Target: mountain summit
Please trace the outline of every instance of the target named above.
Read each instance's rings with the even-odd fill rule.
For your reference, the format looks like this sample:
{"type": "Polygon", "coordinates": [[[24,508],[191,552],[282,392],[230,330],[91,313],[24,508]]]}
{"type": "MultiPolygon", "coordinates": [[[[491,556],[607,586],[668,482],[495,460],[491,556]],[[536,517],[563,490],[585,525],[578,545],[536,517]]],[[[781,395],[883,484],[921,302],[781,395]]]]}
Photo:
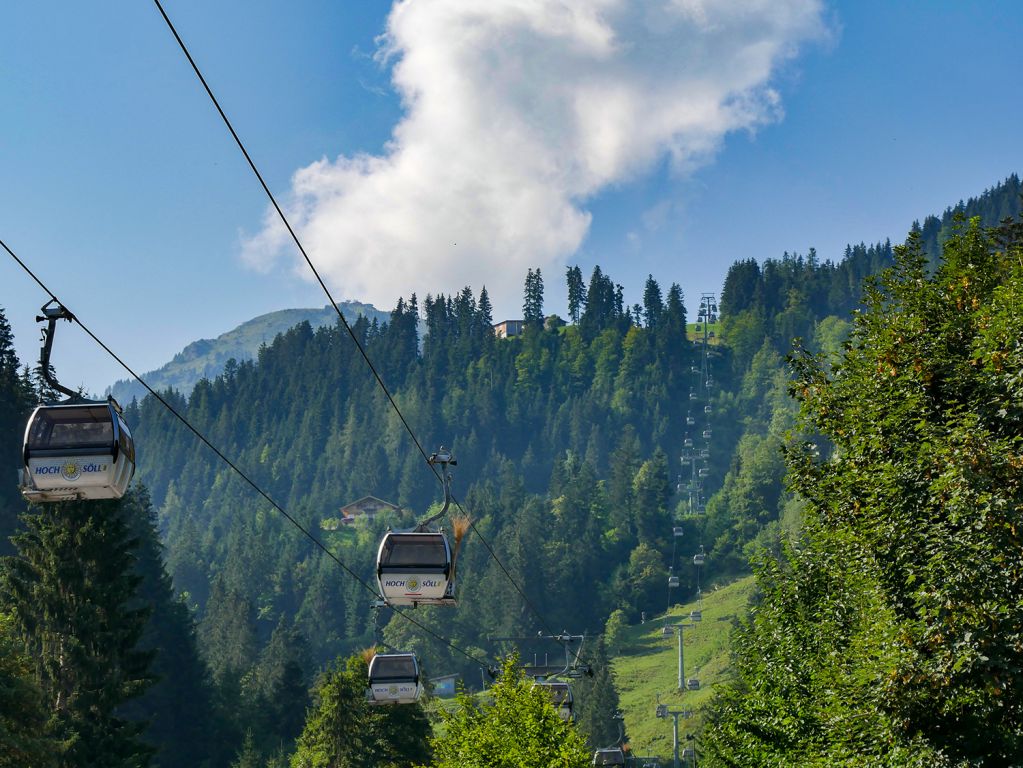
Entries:
{"type": "MultiPolygon", "coordinates": [[[[233,358],[240,362],[255,358],[261,344],[270,344],[277,335],[305,321],[313,327],[333,325],[338,319],[333,307],[328,305],[321,308],[306,308],[286,309],[260,315],[213,339],[200,339],[189,344],[169,362],[157,369],[143,374],[143,378],[155,389],[162,390],[170,387],[188,396],[196,383],[204,378],[213,378],[222,372],[228,360],[233,358]]],[[[123,379],[108,387],[105,394],[114,396],[121,404],[126,405],[136,397],[140,400],[148,393],[137,380],[123,379]]],[[[371,305],[350,301],[340,303],[339,307],[347,320],[353,323],[358,316],[366,316],[368,320],[388,321],[389,313],[381,311],[371,305]]]]}

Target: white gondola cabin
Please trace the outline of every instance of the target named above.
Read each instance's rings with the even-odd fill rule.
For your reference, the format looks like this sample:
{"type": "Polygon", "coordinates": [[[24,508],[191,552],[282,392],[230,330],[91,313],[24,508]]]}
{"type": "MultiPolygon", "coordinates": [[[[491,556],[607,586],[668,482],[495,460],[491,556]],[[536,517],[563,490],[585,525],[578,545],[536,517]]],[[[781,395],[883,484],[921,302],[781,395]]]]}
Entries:
{"type": "Polygon", "coordinates": [[[592,766],[622,766],[626,765],[624,751],[620,748],[596,749],[593,759],[592,766]]]}
{"type": "Polygon", "coordinates": [[[78,402],[38,406],[29,419],[24,436],[21,493],[31,502],[55,502],[76,499],[96,500],[122,498],[135,471],[135,449],[131,434],[121,415],[120,407],[111,399],[106,402],[78,402]]]}
{"type": "Polygon", "coordinates": [[[377,566],[378,585],[382,599],[391,606],[444,605],[454,605],[454,569],[451,550],[445,535],[440,532],[387,532],[382,540],[378,551],[377,566]]]}
{"type": "Polygon", "coordinates": [[[700,681],[695,678],[689,678],[686,682],[687,689],[693,691],[700,690],[700,681]]]}
{"type": "Polygon", "coordinates": [[[567,721],[571,720],[573,716],[573,709],[574,699],[571,687],[567,682],[559,681],[538,681],[536,685],[546,690],[552,704],[562,720],[567,721]]]}
{"type": "Polygon", "coordinates": [[[422,694],[424,688],[421,677],[417,658],[414,653],[389,653],[375,655],[369,665],[368,680],[369,684],[368,701],[374,705],[397,704],[411,704],[417,702],[422,694]]]}
{"type": "Polygon", "coordinates": [[[679,587],[679,578],[673,574],[668,577],[668,584],[669,588],[675,588],[679,587]]]}
{"type": "Polygon", "coordinates": [[[702,610],[692,610],[690,613],[690,621],[694,622],[698,622],[702,621],[702,610]]]}
{"type": "Polygon", "coordinates": [[[673,526],[673,537],[684,537],[684,528],[680,526],[673,526]]]}
{"type": "Polygon", "coordinates": [[[702,553],[698,553],[693,556],[693,564],[699,566],[703,566],[705,559],[705,555],[702,553]]]}

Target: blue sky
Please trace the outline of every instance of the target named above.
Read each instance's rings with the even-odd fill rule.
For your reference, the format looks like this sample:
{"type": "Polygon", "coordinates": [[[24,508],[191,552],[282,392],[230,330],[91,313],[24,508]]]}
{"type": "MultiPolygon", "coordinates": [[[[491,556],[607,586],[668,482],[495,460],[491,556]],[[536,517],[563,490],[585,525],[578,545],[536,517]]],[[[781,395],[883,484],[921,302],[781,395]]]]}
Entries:
{"type": "MultiPolygon", "coordinates": [[[[526,264],[544,266],[548,312],[564,312],[563,265],[602,266],[638,302],[646,274],[681,285],[689,297],[717,290],[731,261],[815,248],[824,258],[839,258],[846,243],[903,238],[910,223],[1023,170],[1014,52],[1023,31],[1023,6],[1015,2],[789,2],[791,18],[779,19],[784,3],[746,3],[758,12],[715,16],[730,3],[679,2],[690,15],[677,40],[631,23],[660,2],[595,1],[624,45],[610,48],[585,13],[566,19],[543,10],[510,21],[489,10],[503,5],[414,0],[396,11],[379,2],[167,2],[169,12],[273,189],[287,201],[339,298],[368,299],[390,309],[399,291],[448,292],[486,280],[500,316],[517,316],[526,264]],[[690,92],[740,91],[748,99],[687,129],[690,92]],[[775,53],[746,67],[752,40],[775,53]],[[385,30],[393,50],[389,59],[376,56],[385,30]],[[561,109],[571,103],[576,127],[565,128],[561,109]],[[586,70],[593,55],[602,63],[596,76],[586,70]]],[[[5,4],[0,11],[0,235],[90,327],[141,372],[157,367],[193,339],[217,335],[264,311],[326,303],[264,221],[267,202],[151,4],[113,0],[105,3],[5,4]]],[[[0,260],[0,302],[14,329],[23,361],[37,356],[35,314],[46,298],[6,256],[0,260]]],[[[65,383],[98,391],[124,373],[75,328],[60,335],[54,360],[65,383]]]]}

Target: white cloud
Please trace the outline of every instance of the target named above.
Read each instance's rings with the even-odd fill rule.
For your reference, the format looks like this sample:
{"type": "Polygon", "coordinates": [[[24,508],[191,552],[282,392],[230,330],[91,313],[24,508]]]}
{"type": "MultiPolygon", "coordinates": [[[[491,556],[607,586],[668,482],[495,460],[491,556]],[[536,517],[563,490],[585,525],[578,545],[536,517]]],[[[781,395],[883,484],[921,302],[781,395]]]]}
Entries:
{"type": "MultiPolygon", "coordinates": [[[[388,309],[400,294],[457,291],[462,285],[488,286],[500,313],[514,312],[521,301],[521,283],[528,267],[541,266],[550,276],[581,245],[591,223],[585,202],[607,186],[635,179],[666,155],[680,174],[710,160],[727,132],[752,129],[781,117],[781,104],[769,84],[779,65],[794,56],[800,43],[824,35],[821,0],[400,0],[392,7],[378,57],[392,65],[392,81],[405,112],[383,154],[323,159],[295,173],[288,213],[315,264],[342,297],[366,300],[388,309]]],[[[260,232],[243,240],[243,257],[254,267],[266,269],[294,247],[269,211],[260,232]]]]}

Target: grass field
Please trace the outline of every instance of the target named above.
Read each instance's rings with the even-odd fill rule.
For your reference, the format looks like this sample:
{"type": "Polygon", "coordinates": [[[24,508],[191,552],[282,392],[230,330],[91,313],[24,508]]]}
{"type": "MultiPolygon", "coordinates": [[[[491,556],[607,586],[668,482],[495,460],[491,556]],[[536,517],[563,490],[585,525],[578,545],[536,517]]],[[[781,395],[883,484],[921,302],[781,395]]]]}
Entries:
{"type": "MultiPolygon", "coordinates": [[[[678,634],[662,635],[663,617],[624,630],[612,667],[633,755],[655,755],[669,762],[672,754],[672,718],[659,719],[654,716],[658,699],[672,710],[693,710],[694,719],[679,722],[680,739],[687,733],[699,733],[715,686],[728,678],[730,657],[729,638],[735,619],[745,613],[754,587],[753,577],[747,577],[724,587],[704,593],[701,620],[693,629],[684,629],[685,677],[700,679],[701,690],[681,693],[677,690],[678,668],[678,634]]],[[[690,611],[701,608],[696,602],[675,607],[669,614],[669,623],[688,622],[690,611]]]]}

